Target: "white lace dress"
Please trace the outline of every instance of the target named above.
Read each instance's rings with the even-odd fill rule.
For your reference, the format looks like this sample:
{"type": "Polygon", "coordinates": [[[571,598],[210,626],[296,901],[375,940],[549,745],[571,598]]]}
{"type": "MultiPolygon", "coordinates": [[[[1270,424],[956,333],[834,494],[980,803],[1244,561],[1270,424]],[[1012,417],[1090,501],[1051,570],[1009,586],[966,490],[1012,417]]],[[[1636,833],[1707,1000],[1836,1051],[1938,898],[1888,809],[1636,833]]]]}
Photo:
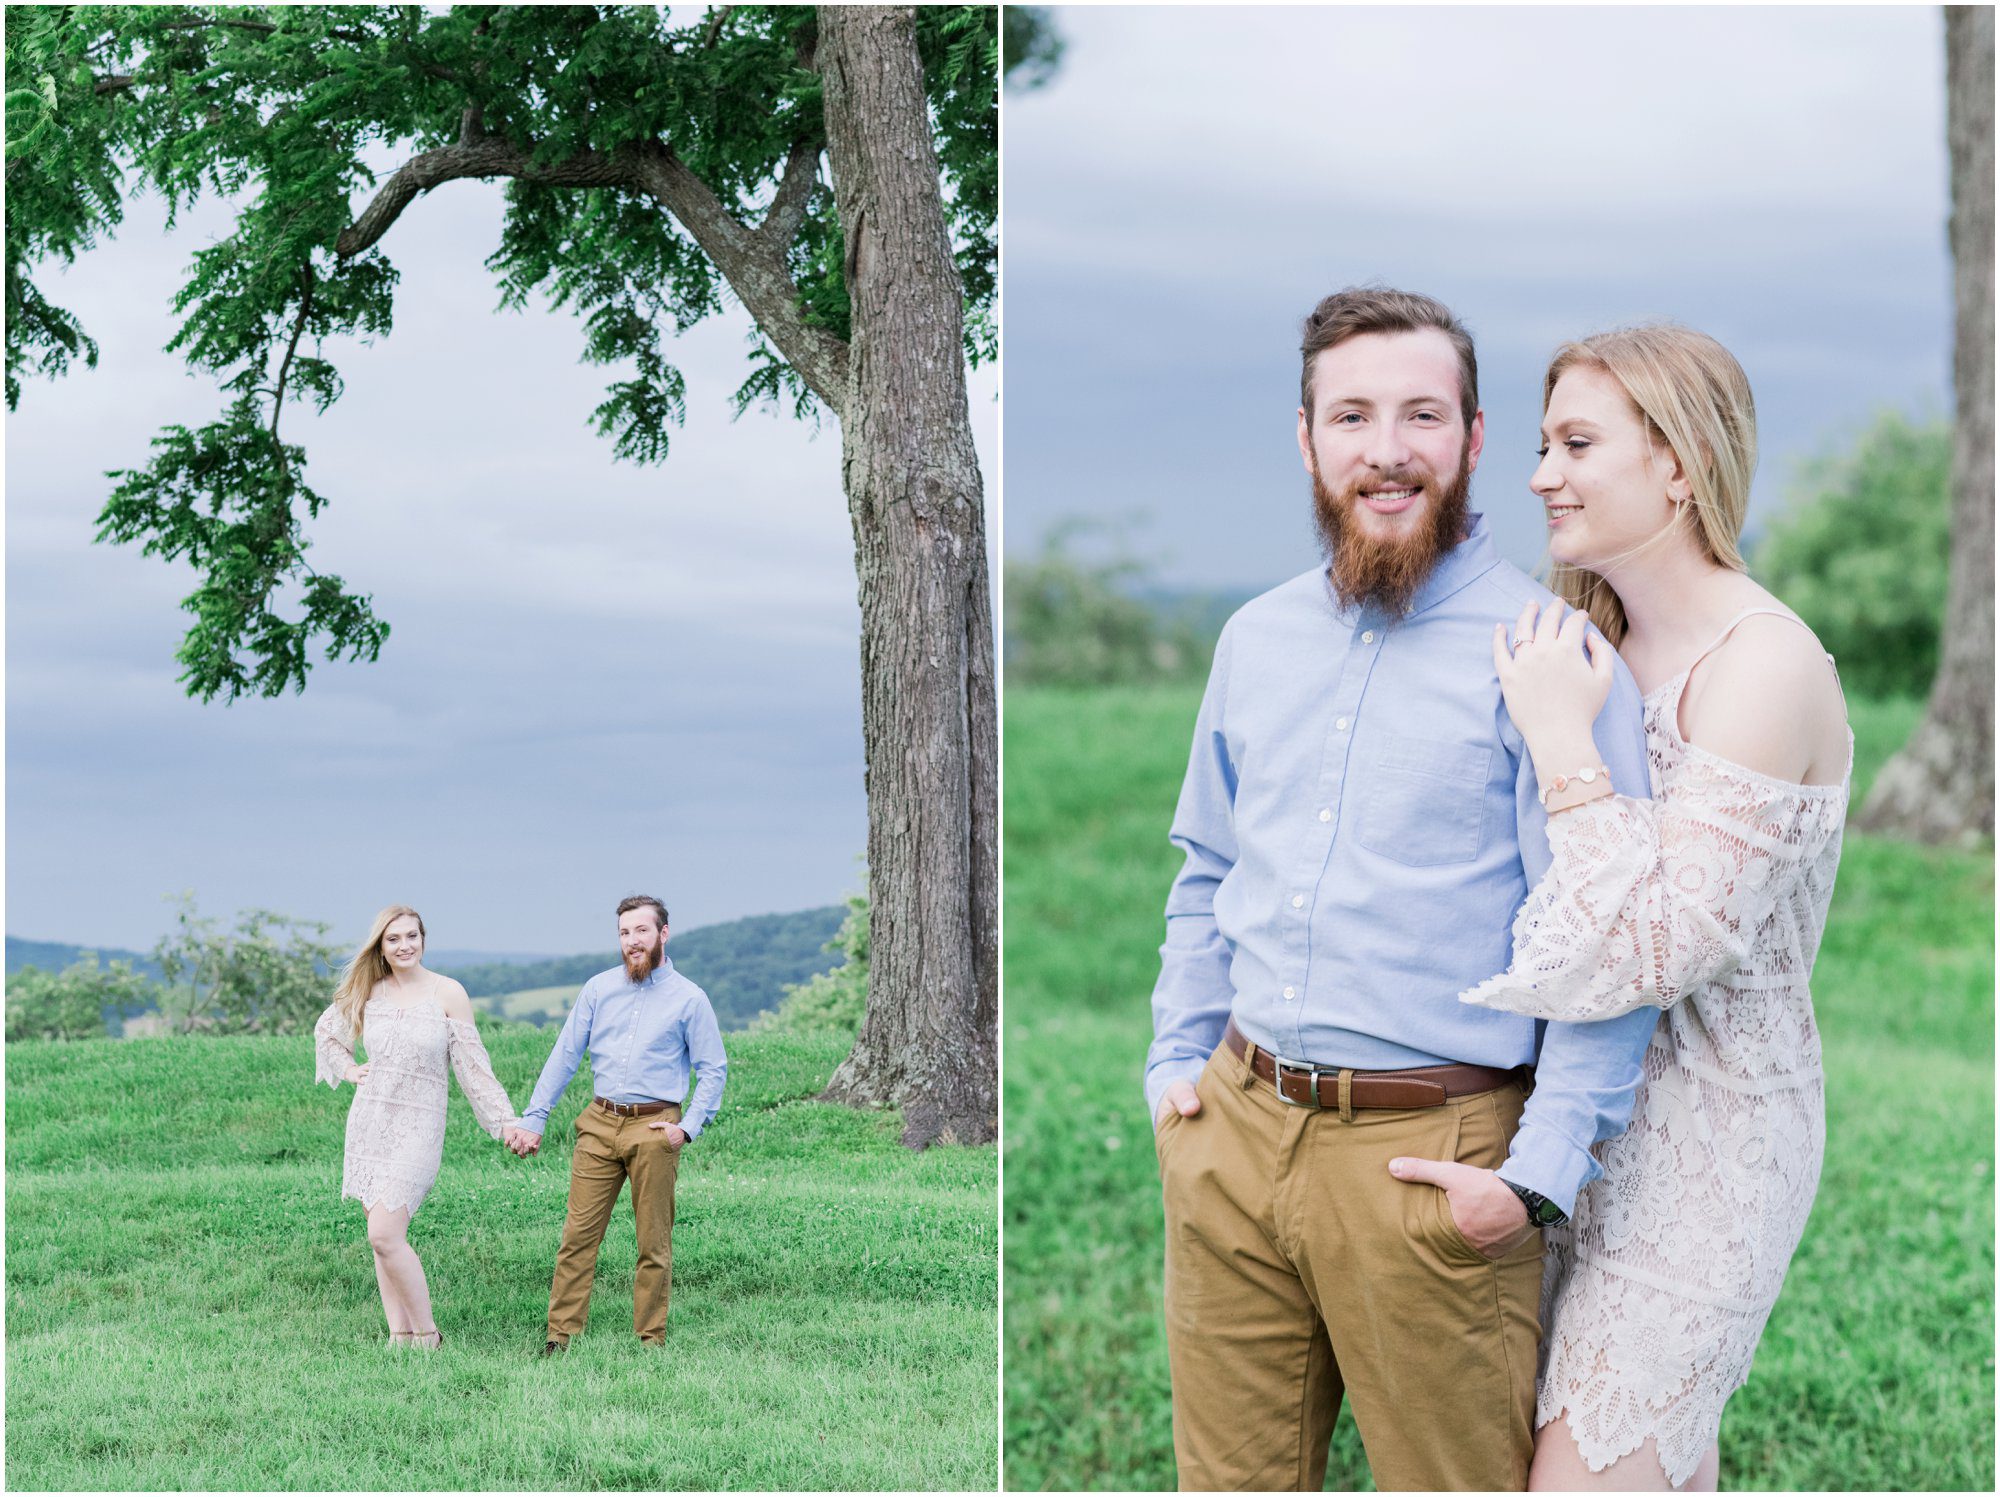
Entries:
{"type": "MultiPolygon", "coordinates": [[[[440,1168],[446,1119],[447,1071],[455,1074],[481,1128],[494,1138],[518,1121],[474,1025],[449,1018],[433,999],[406,1006],[375,997],[365,1005],[362,1018],[370,1074],[357,1088],[347,1119],[341,1197],[357,1199],[365,1206],[407,1207],[412,1217],[428,1194],[440,1168]]],[[[315,1026],[316,1080],[337,1087],[354,1057],[354,1037],[344,1017],[330,1005],[315,1026]]]]}
{"type": "Polygon", "coordinates": [[[1744,1381],[1814,1198],[1824,1151],[1824,1081],[1807,980],[1824,930],[1838,861],[1852,769],[1839,785],[1807,786],[1759,775],[1683,741],[1677,711],[1691,666],[1645,698],[1653,802],[1608,796],[1549,818],[1553,864],[1516,916],[1512,967],[1461,996],[1468,1003],[1555,1020],[1605,1019],[1649,1004],[1665,1010],[1648,1048],[1629,1130],[1594,1149],[1604,1173],[1581,1192],[1569,1226],[1547,1232],[1537,1428],[1564,1414],[1586,1464],[1599,1471],[1654,1437],[1667,1480],[1685,1482],[1717,1436],[1724,1403],[1744,1381]]]}

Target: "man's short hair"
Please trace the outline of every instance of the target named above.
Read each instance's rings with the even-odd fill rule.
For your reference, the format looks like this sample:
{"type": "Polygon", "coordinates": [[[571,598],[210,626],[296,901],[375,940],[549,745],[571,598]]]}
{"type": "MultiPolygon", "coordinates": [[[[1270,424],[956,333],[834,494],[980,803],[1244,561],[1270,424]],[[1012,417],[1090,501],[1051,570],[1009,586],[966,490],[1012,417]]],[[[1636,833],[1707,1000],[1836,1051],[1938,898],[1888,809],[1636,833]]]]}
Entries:
{"type": "Polygon", "coordinates": [[[649,906],[657,913],[657,923],[664,930],[669,923],[666,907],[656,898],[646,895],[632,895],[621,900],[617,907],[616,913],[620,916],[637,908],[649,906]]]}
{"type": "Polygon", "coordinates": [[[1323,299],[1304,320],[1301,345],[1302,361],[1301,403],[1309,422],[1313,417],[1313,377],[1316,354],[1354,337],[1374,333],[1402,333],[1433,329],[1444,332],[1457,352],[1460,368],[1462,422],[1469,431],[1478,408],[1476,356],[1471,336],[1447,306],[1428,296],[1376,286],[1346,288],[1323,299]]]}

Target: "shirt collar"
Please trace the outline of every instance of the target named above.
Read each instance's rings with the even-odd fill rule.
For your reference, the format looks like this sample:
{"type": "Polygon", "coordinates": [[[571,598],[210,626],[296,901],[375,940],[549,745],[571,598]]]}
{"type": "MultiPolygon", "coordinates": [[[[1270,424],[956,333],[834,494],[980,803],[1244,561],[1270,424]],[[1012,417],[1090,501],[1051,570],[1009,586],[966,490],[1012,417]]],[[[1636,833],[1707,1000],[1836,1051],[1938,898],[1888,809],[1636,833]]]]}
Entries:
{"type": "Polygon", "coordinates": [[[671,957],[663,954],[660,964],[649,974],[645,982],[638,984],[631,984],[628,974],[626,978],[627,984],[639,988],[650,987],[674,975],[674,969],[671,957]]]}
{"type": "MultiPolygon", "coordinates": [[[[1415,594],[1402,617],[1415,617],[1445,600],[1499,563],[1499,556],[1483,514],[1475,512],[1468,515],[1469,527],[1466,537],[1440,560],[1415,594]]],[[[1329,574],[1321,572],[1323,591],[1339,622],[1352,627],[1366,619],[1372,622],[1393,622],[1378,603],[1342,606],[1333,589],[1329,574]]]]}

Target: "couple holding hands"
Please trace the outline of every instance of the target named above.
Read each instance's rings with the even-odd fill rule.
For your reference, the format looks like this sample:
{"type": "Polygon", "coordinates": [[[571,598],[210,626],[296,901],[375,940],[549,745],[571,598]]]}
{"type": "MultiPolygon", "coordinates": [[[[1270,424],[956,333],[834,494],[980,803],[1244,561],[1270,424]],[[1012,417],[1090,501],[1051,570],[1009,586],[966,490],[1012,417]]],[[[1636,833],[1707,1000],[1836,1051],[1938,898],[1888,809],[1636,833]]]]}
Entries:
{"type": "Polygon", "coordinates": [[[356,1086],[347,1121],[341,1195],[362,1202],[391,1344],[440,1347],[422,1263],[406,1239],[408,1222],[429,1193],[441,1165],[449,1071],[456,1076],[480,1126],[521,1158],[538,1152],[550,1112],[588,1053],[596,1096],[576,1120],[567,1213],[554,1273],[543,1356],[559,1353],[584,1326],[599,1246],[624,1182],[630,1178],[638,1244],[633,1326],[643,1344],[663,1346],[670,1288],[674,1191],[680,1151],[716,1114],[725,1085],[726,1059],[712,1005],[699,987],[676,972],[665,952],[669,922],[664,904],[650,896],[632,896],[616,907],[622,965],[590,978],[572,1007],[525,1111],[516,1116],[476,1029],[463,985],[424,968],[425,928],[416,910],[397,904],[377,914],[367,941],[345,967],[334,1000],[315,1025],[316,1081],[356,1086]],[[366,1045],[367,1062],[355,1061],[357,1039],[366,1045]]]}

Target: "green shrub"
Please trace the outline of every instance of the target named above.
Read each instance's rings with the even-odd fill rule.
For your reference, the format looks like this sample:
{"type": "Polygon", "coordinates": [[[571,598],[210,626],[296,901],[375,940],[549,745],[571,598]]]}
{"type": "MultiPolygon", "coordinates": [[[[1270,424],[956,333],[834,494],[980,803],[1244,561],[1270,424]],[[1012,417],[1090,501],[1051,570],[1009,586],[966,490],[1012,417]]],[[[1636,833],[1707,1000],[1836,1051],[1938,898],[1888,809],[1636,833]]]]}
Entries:
{"type": "Polygon", "coordinates": [[[7,976],[5,996],[5,1039],[10,1042],[23,1039],[77,1039],[106,1036],[107,1018],[150,1007],[156,999],[156,988],[123,959],[101,966],[95,951],[85,951],[61,973],[51,973],[29,966],[7,976]]]}
{"type": "Polygon", "coordinates": [[[799,983],[787,985],[779,1005],[754,1019],[748,1028],[757,1032],[788,1032],[837,1031],[848,1034],[858,1033],[865,1014],[868,981],[870,913],[866,895],[853,895],[846,902],[848,912],[836,933],[823,949],[843,954],[843,963],[799,983]]]}
{"type": "Polygon", "coordinates": [[[1753,568],[1759,579],[1797,611],[1835,657],[1850,693],[1906,696],[1924,693],[1935,674],[1945,603],[1949,539],[1950,429],[1944,421],[1915,426],[1896,412],[1884,412],[1847,452],[1829,451],[1804,465],[1785,510],[1755,550],[1753,568]]]}
{"type": "Polygon", "coordinates": [[[329,927],[324,922],[302,921],[258,909],[240,913],[234,934],[221,933],[213,920],[199,917],[192,893],[181,896],[176,931],[160,940],[154,954],[166,980],[159,992],[160,1007],[170,1027],[185,1031],[200,1029],[242,1033],[293,1034],[308,1031],[331,1000],[335,978],[346,953],[323,939],[329,927]]]}
{"type": "Polygon", "coordinates": [[[1113,535],[1114,554],[1109,560],[1089,561],[1072,550],[1072,540],[1091,527],[1074,520],[1054,529],[1039,555],[1027,561],[1007,560],[1004,573],[1006,674],[1010,684],[1095,685],[1197,678],[1206,670],[1212,646],[1188,615],[1152,605],[1135,594],[1146,578],[1147,568],[1113,535]]]}

